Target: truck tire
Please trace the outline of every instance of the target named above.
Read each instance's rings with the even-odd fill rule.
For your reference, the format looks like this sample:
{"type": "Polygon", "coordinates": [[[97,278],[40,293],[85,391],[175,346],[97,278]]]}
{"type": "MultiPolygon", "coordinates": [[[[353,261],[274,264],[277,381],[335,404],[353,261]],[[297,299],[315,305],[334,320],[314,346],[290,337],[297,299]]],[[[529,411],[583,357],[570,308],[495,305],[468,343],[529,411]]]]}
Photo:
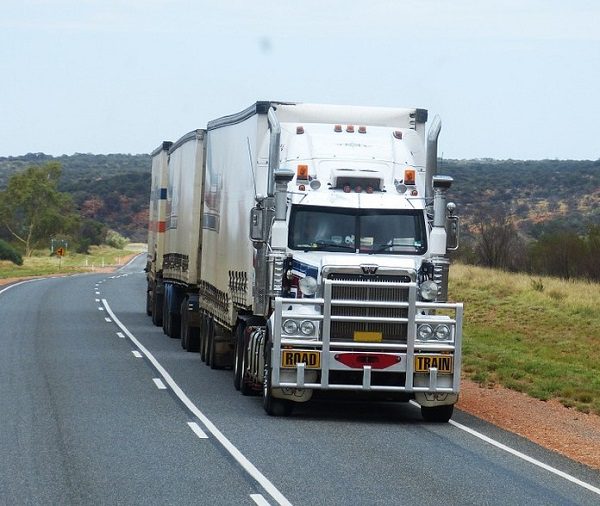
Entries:
{"type": "Polygon", "coordinates": [[[272,397],[271,389],[271,345],[268,341],[265,345],[265,355],[263,381],[263,406],[266,412],[270,416],[290,416],[293,410],[293,401],[286,400],[272,397]]]}
{"type": "Polygon", "coordinates": [[[148,286],[146,294],[146,313],[148,316],[152,316],[152,299],[150,295],[151,291],[150,286],[148,286]]]}
{"type": "Polygon", "coordinates": [[[163,303],[162,299],[163,297],[162,295],[158,295],[155,290],[153,294],[152,303],[152,321],[155,326],[162,326],[163,320],[163,315],[162,311],[163,303]]]}
{"type": "Polygon", "coordinates": [[[208,328],[207,323],[207,319],[206,315],[201,317],[200,336],[199,335],[200,343],[200,357],[202,362],[206,362],[206,352],[207,334],[208,328]]]}
{"type": "Polygon", "coordinates": [[[199,336],[199,329],[196,327],[190,327],[189,323],[188,306],[188,299],[186,296],[181,305],[181,327],[180,331],[181,339],[181,344],[184,349],[189,352],[198,352],[200,343],[199,336]]]}
{"type": "Polygon", "coordinates": [[[421,406],[421,413],[424,420],[428,422],[439,423],[447,423],[450,419],[453,413],[454,405],[450,405],[434,406],[431,407],[421,406]]]}

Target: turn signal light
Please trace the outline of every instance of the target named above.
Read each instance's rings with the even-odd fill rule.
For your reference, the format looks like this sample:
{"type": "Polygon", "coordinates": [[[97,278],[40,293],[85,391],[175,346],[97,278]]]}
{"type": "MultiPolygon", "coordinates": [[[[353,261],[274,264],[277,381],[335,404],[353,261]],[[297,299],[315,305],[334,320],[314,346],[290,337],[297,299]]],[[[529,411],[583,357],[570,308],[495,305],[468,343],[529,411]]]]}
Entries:
{"type": "Polygon", "coordinates": [[[404,172],[404,184],[409,185],[414,185],[415,183],[416,173],[414,169],[406,169],[404,172]]]}
{"type": "Polygon", "coordinates": [[[297,167],[297,179],[308,179],[308,165],[304,164],[299,164],[297,167]]]}

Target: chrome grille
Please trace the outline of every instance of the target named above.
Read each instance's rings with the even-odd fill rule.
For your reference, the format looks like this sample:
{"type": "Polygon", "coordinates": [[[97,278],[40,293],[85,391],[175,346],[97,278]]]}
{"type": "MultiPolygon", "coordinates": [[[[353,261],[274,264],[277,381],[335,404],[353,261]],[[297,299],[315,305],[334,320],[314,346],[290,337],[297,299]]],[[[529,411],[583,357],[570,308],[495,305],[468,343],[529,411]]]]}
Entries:
{"type": "MultiPolygon", "coordinates": [[[[370,286],[370,283],[400,283],[407,283],[411,281],[408,276],[395,276],[348,274],[331,273],[327,278],[336,281],[340,280],[347,281],[360,282],[361,286],[333,285],[332,290],[331,312],[332,316],[381,317],[406,318],[409,310],[405,308],[381,307],[366,307],[359,303],[364,301],[387,302],[408,302],[408,288],[393,286],[388,287],[370,286]],[[342,306],[336,305],[336,300],[357,301],[356,306],[342,306]]],[[[400,323],[348,322],[340,322],[332,321],[331,325],[330,334],[332,341],[352,341],[355,331],[381,332],[383,341],[394,342],[406,342],[407,330],[406,324],[400,323]]]]}

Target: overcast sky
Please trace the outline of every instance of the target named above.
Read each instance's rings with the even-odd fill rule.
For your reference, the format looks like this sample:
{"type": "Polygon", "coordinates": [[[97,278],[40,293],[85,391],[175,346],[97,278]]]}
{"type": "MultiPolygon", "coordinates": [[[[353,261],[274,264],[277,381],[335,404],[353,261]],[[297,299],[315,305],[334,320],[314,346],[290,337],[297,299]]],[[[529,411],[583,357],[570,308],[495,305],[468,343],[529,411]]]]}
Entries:
{"type": "Polygon", "coordinates": [[[3,0],[0,16],[0,156],[42,152],[54,155],[81,153],[149,153],[163,140],[175,140],[190,130],[204,127],[210,119],[237,112],[258,100],[271,100],[425,108],[443,119],[440,150],[445,158],[600,159],[600,2],[596,0],[210,0],[3,0]]]}

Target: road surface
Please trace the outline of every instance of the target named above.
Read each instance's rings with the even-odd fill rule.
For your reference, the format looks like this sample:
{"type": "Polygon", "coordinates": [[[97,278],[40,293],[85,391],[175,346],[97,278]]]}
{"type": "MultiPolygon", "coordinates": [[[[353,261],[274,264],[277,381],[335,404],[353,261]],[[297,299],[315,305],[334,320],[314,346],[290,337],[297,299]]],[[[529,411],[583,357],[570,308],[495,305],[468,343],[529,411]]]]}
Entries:
{"type": "Polygon", "coordinates": [[[141,257],[114,274],[93,274],[38,280],[0,288],[0,504],[61,504],[336,505],[507,505],[600,505],[600,473],[458,411],[450,424],[423,423],[419,409],[411,404],[336,402],[328,398],[298,406],[291,418],[268,418],[258,397],[242,397],[233,387],[231,370],[211,370],[200,361],[200,355],[183,351],[178,340],[167,338],[145,315],[145,277],[141,257]]]}

